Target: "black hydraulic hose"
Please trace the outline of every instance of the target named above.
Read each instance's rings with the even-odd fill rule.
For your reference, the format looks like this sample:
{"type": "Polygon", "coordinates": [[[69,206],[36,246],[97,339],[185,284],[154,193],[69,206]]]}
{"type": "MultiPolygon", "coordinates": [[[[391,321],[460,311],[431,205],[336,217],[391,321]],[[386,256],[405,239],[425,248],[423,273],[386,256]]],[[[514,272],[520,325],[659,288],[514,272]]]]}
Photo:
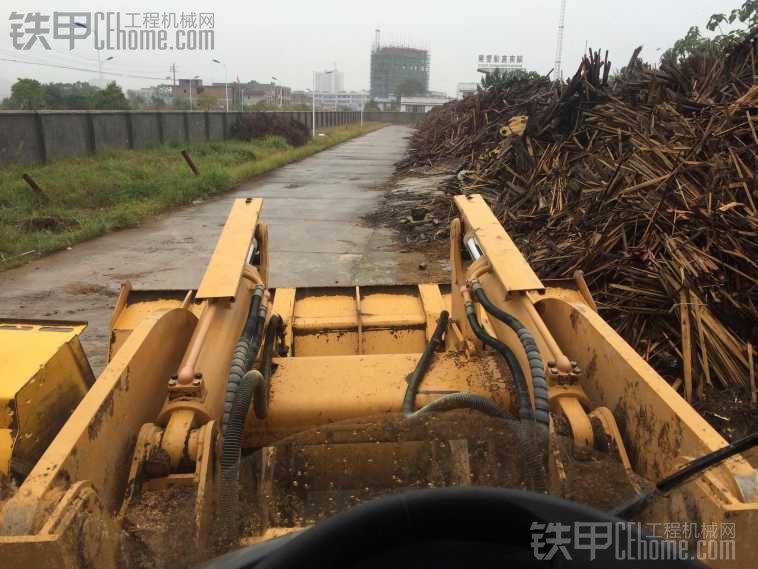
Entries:
{"type": "Polygon", "coordinates": [[[258,351],[261,321],[261,311],[263,311],[263,319],[265,323],[266,307],[262,303],[264,291],[263,285],[257,285],[254,291],[249,313],[241,335],[233,351],[224,400],[224,413],[221,427],[223,433],[228,423],[231,409],[237,393],[241,379],[250,367],[256,356],[258,351]]]}
{"type": "Polygon", "coordinates": [[[222,432],[226,431],[231,411],[239,386],[240,382],[246,371],[247,364],[250,347],[250,342],[246,337],[241,337],[234,348],[226,387],[224,403],[224,413],[222,421],[222,432]]]}
{"type": "Polygon", "coordinates": [[[434,352],[438,350],[442,343],[443,337],[447,329],[450,314],[446,311],[442,311],[436,325],[436,327],[415,368],[406,378],[407,386],[402,405],[402,409],[403,413],[408,414],[412,413],[415,405],[415,400],[418,388],[426,373],[431,362],[434,352]]]}
{"type": "Polygon", "coordinates": [[[247,368],[248,370],[256,359],[261,345],[268,309],[266,304],[262,303],[258,310],[258,315],[255,323],[255,327],[252,339],[251,338],[249,357],[247,368]]]}
{"type": "Polygon", "coordinates": [[[467,300],[464,304],[468,322],[474,333],[480,340],[494,349],[503,357],[510,371],[516,388],[518,401],[518,414],[520,419],[525,420],[534,420],[527,386],[524,374],[514,353],[506,345],[496,338],[489,335],[481,326],[477,320],[473,303],[467,300]]]}
{"type": "Polygon", "coordinates": [[[518,319],[492,303],[477,280],[472,280],[470,284],[475,297],[485,309],[489,313],[512,329],[517,335],[525,351],[529,364],[531,374],[535,406],[535,421],[549,427],[550,410],[548,396],[548,386],[543,361],[538,347],[528,328],[518,319]]]}
{"type": "Polygon", "coordinates": [[[242,337],[251,338],[256,326],[257,316],[263,296],[264,290],[264,286],[259,284],[255,287],[249,313],[242,333],[242,337]]]}
{"type": "Polygon", "coordinates": [[[256,369],[242,376],[230,409],[228,421],[222,434],[222,439],[220,463],[219,510],[221,522],[226,526],[227,538],[234,538],[236,534],[238,516],[239,486],[239,470],[242,434],[244,430],[245,420],[252,397],[255,380],[261,377],[256,369]],[[233,530],[235,535],[230,535],[233,530]]]}
{"type": "Polygon", "coordinates": [[[445,395],[435,400],[411,414],[407,415],[409,419],[417,417],[428,413],[443,412],[462,408],[475,410],[496,418],[511,418],[509,414],[500,408],[496,403],[489,399],[472,393],[464,392],[458,392],[445,395]]]}
{"type": "Polygon", "coordinates": [[[646,508],[653,498],[662,493],[667,492],[683,484],[694,476],[732,456],[758,446],[758,431],[712,452],[693,460],[682,467],[676,472],[658,482],[653,489],[647,491],[611,511],[611,515],[626,519],[636,515],[646,508]]]}
{"type": "Polygon", "coordinates": [[[261,369],[262,381],[255,385],[253,401],[253,406],[257,419],[265,419],[267,416],[272,369],[272,362],[276,347],[277,341],[281,337],[283,324],[281,317],[277,314],[273,314],[270,318],[266,331],[263,346],[261,369]]]}

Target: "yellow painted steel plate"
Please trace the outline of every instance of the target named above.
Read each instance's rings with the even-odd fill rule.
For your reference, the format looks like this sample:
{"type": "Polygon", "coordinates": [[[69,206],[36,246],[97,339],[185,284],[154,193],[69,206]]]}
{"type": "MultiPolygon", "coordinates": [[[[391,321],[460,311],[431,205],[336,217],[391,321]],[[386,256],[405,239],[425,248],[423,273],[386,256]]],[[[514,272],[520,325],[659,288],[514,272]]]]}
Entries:
{"type": "Polygon", "coordinates": [[[242,198],[236,199],[217,243],[215,250],[198,289],[196,298],[200,300],[205,299],[234,298],[236,294],[242,272],[247,261],[247,257],[255,230],[262,205],[262,198],[242,198]]]}
{"type": "Polygon", "coordinates": [[[538,290],[543,290],[544,286],[482,197],[478,194],[466,196],[461,195],[454,198],[456,205],[461,213],[467,230],[475,231],[477,242],[482,251],[487,257],[495,273],[507,292],[538,290]]]}
{"type": "Polygon", "coordinates": [[[86,323],[80,322],[72,323],[6,320],[0,320],[0,360],[3,370],[0,376],[0,407],[14,398],[16,394],[39,369],[55,355],[62,346],[70,341],[86,328],[86,323]]]}

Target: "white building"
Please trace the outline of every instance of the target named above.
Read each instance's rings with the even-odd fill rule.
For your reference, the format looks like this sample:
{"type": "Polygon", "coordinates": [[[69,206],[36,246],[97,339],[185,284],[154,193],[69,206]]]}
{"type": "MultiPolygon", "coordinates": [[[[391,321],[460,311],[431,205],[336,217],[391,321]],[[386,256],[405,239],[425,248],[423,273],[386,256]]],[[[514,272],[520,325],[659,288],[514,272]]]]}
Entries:
{"type": "Polygon", "coordinates": [[[476,93],[478,84],[475,82],[462,82],[457,84],[457,98],[461,99],[476,93]]]}
{"type": "Polygon", "coordinates": [[[350,110],[357,111],[361,110],[369,99],[369,95],[368,91],[343,91],[335,93],[321,92],[317,92],[315,96],[317,110],[330,110],[334,111],[343,110],[350,110]]]}
{"type": "Polygon", "coordinates": [[[446,96],[436,95],[421,96],[401,97],[400,102],[400,112],[428,112],[435,107],[442,105],[452,100],[452,99],[446,96]]]}
{"type": "Polygon", "coordinates": [[[170,105],[173,101],[172,86],[167,84],[163,84],[134,90],[128,90],[126,95],[134,95],[143,99],[148,107],[154,106],[159,101],[166,105],[170,105]]]}
{"type": "Polygon", "coordinates": [[[344,74],[336,69],[326,72],[316,72],[316,91],[322,93],[336,93],[344,91],[344,74]]]}

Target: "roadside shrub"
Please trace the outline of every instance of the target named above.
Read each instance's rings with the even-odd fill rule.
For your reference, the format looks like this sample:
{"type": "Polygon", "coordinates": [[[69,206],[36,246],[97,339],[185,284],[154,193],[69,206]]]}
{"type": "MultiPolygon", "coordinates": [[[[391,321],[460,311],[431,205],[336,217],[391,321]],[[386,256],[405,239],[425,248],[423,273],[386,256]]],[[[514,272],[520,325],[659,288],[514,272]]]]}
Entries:
{"type": "Polygon", "coordinates": [[[307,127],[291,118],[286,118],[277,114],[264,112],[247,114],[239,116],[236,122],[232,125],[231,130],[232,137],[247,141],[271,135],[277,135],[283,137],[290,146],[297,147],[302,146],[308,142],[310,135],[307,127]]]}

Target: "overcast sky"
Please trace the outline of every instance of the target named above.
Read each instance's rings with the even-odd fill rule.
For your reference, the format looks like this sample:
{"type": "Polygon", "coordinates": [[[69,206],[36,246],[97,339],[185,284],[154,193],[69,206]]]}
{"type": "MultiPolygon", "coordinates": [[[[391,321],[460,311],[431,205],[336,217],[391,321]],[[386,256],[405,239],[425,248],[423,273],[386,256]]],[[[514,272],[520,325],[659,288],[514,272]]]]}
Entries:
{"type": "MultiPolygon", "coordinates": [[[[73,51],[68,50],[68,41],[50,39],[50,52],[38,42],[29,50],[15,51],[10,35],[10,12],[92,12],[103,10],[125,13],[158,11],[172,13],[213,11],[215,16],[215,49],[211,51],[101,51],[101,58],[114,57],[102,65],[105,71],[149,76],[157,79],[109,76],[129,89],[161,82],[175,62],[178,77],[200,76],[205,82],[224,81],[224,67],[210,62],[213,57],[226,63],[229,79],[270,81],[272,76],[297,90],[311,87],[312,70],[335,66],[344,72],[346,90],[368,89],[370,52],[376,28],[380,28],[385,39],[403,40],[428,47],[431,55],[430,88],[454,95],[457,82],[479,80],[474,61],[478,53],[523,54],[527,68],[544,73],[553,67],[560,0],[350,0],[260,0],[211,2],[137,0],[98,2],[83,0],[50,1],[4,0],[0,29],[0,58],[86,68],[82,71],[0,61],[0,93],[6,93],[17,77],[32,77],[44,82],[97,81],[97,56],[91,39],[77,42],[73,51]]],[[[644,45],[643,56],[652,61],[693,25],[703,28],[710,14],[734,9],[743,0],[568,0],[563,57],[565,74],[573,73],[586,46],[608,49],[614,66],[624,65],[636,45],[644,45]]]]}

